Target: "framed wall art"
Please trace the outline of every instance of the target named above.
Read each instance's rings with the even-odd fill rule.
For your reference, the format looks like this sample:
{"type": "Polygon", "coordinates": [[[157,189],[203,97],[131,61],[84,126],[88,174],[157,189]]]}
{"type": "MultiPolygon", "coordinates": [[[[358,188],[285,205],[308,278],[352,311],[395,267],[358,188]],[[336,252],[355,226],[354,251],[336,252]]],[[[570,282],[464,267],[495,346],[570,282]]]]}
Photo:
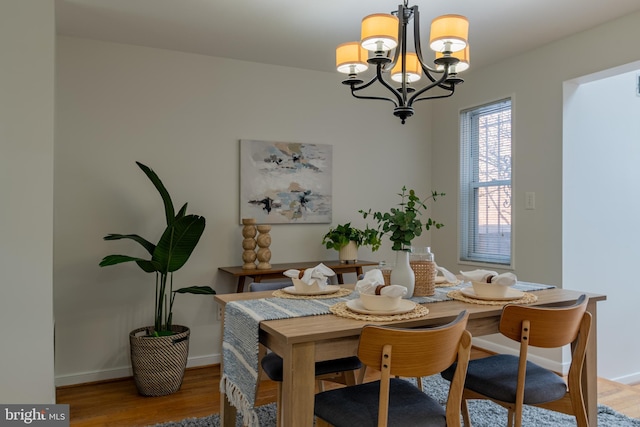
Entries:
{"type": "Polygon", "coordinates": [[[331,223],[332,207],[332,146],[324,144],[310,144],[286,142],[272,142],[252,140],[240,140],[240,218],[255,218],[258,224],[301,223],[331,223]]]}

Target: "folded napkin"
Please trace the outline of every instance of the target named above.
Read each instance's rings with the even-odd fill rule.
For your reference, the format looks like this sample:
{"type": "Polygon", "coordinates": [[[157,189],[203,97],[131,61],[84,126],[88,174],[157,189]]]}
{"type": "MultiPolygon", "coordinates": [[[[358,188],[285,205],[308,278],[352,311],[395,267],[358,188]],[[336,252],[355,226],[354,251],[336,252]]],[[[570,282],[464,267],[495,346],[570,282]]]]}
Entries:
{"type": "Polygon", "coordinates": [[[293,269],[287,270],[282,274],[293,279],[299,279],[304,284],[311,286],[317,285],[320,289],[324,289],[328,284],[328,277],[334,276],[335,272],[322,263],[320,263],[315,267],[302,270],[302,277],[300,277],[301,271],[293,269]]]}
{"type": "Polygon", "coordinates": [[[472,281],[489,283],[501,285],[506,286],[511,286],[516,284],[517,278],[515,274],[509,272],[507,273],[498,274],[494,271],[479,269],[471,271],[465,272],[460,271],[461,275],[466,279],[472,281]],[[488,280],[486,279],[491,278],[488,280]]]}
{"type": "Polygon", "coordinates": [[[436,264],[436,269],[441,272],[448,283],[456,283],[458,282],[458,278],[452,273],[445,268],[441,267],[436,264]]]}
{"type": "Polygon", "coordinates": [[[390,285],[386,286],[385,285],[384,278],[380,269],[373,269],[366,272],[363,278],[356,283],[355,290],[362,294],[375,294],[376,288],[381,285],[385,287],[380,288],[380,295],[384,295],[392,297],[405,296],[407,292],[407,288],[399,285],[390,285]]]}

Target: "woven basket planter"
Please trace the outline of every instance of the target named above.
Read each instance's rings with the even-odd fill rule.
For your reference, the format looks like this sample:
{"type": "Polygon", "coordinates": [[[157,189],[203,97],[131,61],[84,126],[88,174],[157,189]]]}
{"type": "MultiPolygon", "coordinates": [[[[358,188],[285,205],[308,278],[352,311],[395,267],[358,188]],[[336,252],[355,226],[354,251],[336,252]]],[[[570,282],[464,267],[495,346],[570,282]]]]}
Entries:
{"type": "Polygon", "coordinates": [[[136,329],[130,333],[130,348],[133,373],[134,380],[139,393],[144,396],[162,396],[174,393],[180,389],[184,376],[188,354],[190,329],[184,326],[173,325],[172,330],[176,333],[170,336],[154,337],[148,335],[153,333],[154,327],[147,327],[136,329]]]}

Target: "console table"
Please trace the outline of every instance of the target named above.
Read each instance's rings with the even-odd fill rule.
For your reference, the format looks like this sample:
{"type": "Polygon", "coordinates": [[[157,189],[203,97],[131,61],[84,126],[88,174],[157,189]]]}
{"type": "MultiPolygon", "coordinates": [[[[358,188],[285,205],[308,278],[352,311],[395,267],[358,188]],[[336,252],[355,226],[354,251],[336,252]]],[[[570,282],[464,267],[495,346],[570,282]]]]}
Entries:
{"type": "Polygon", "coordinates": [[[316,261],[300,262],[277,264],[272,264],[271,269],[244,269],[240,266],[219,267],[218,270],[239,278],[236,292],[240,293],[244,291],[244,286],[246,277],[252,277],[254,282],[259,282],[264,279],[277,278],[287,277],[283,274],[286,270],[293,269],[300,270],[314,267],[321,263],[332,269],[336,273],[339,284],[344,284],[343,274],[354,272],[358,276],[363,274],[363,266],[375,266],[379,264],[378,262],[366,261],[362,260],[358,261],[345,263],[335,260],[328,261],[316,261]]]}

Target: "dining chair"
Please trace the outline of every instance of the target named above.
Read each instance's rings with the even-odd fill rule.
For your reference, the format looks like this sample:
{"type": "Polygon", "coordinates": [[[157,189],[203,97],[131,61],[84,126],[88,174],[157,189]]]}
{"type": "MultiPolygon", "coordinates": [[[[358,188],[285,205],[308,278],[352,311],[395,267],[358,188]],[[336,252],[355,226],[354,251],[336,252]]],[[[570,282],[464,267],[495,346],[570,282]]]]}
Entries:
{"type": "MultiPolygon", "coordinates": [[[[329,381],[347,385],[354,385],[362,382],[364,375],[363,365],[356,355],[349,357],[316,362],[315,367],[315,374],[317,386],[320,391],[324,391],[324,386],[323,381],[329,381]]],[[[258,384],[263,377],[262,372],[271,380],[277,382],[277,425],[280,426],[281,414],[281,403],[282,393],[281,384],[283,380],[283,359],[275,353],[269,351],[261,343],[259,349],[260,371],[258,377],[258,384]]],[[[292,286],[291,280],[278,282],[262,282],[258,283],[254,282],[249,285],[249,291],[254,292],[281,289],[288,286],[292,286]]]]}
{"type": "Polygon", "coordinates": [[[367,325],[362,330],[357,354],[366,367],[381,371],[380,380],[318,393],[315,397],[314,413],[316,417],[316,427],[333,426],[337,427],[436,426],[460,427],[460,410],[466,367],[470,356],[471,334],[465,330],[469,314],[463,310],[451,324],[429,328],[408,329],[383,326],[367,325]],[[455,362],[457,367],[448,396],[446,409],[411,382],[400,377],[421,377],[437,374],[455,362]]]}
{"type": "MultiPolygon", "coordinates": [[[[589,427],[582,392],[582,372],[591,324],[591,314],[586,312],[587,300],[586,295],[581,295],[573,305],[561,307],[534,307],[514,305],[505,306],[500,319],[499,330],[501,334],[519,343],[519,356],[500,354],[470,361],[468,367],[461,409],[465,426],[471,427],[467,403],[467,399],[488,399],[508,409],[508,427],[521,427],[523,405],[532,405],[575,416],[578,427],[589,427]],[[561,376],[527,360],[529,347],[554,348],[562,347],[570,343],[572,350],[572,358],[566,382],[561,376]]],[[[445,379],[452,380],[455,367],[452,366],[441,374],[445,379]]]]}

